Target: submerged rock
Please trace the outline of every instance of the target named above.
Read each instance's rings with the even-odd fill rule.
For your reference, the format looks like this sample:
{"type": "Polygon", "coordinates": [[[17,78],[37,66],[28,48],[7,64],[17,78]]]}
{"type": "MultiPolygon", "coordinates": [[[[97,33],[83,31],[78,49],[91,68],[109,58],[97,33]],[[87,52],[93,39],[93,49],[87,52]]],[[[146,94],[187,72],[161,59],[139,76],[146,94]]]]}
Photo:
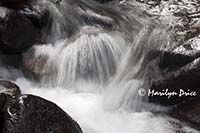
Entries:
{"type": "Polygon", "coordinates": [[[12,83],[8,81],[0,81],[0,85],[6,90],[4,91],[0,88],[1,91],[0,96],[0,132],[5,133],[82,133],[82,131],[78,124],[66,113],[60,108],[55,104],[42,98],[36,96],[30,95],[24,95],[20,94],[19,87],[13,83],[12,83]]]}
{"type": "Polygon", "coordinates": [[[36,49],[34,47],[30,49],[27,52],[22,55],[23,59],[22,57],[21,63],[20,65],[21,69],[26,76],[32,79],[37,80],[37,81],[41,79],[41,77],[42,77],[47,74],[46,69],[45,69],[47,64],[48,58],[48,56],[42,56],[44,55],[38,56],[35,58],[36,49]]]}

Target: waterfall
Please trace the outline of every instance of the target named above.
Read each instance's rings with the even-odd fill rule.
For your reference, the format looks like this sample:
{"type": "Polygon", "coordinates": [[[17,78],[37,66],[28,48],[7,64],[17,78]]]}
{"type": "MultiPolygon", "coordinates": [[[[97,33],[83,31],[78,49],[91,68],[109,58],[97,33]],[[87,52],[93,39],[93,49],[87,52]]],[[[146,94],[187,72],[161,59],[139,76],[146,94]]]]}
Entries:
{"type": "Polygon", "coordinates": [[[146,82],[148,75],[160,76],[157,67],[157,58],[149,62],[149,53],[153,50],[158,50],[169,43],[169,37],[163,27],[158,23],[148,19],[145,13],[133,6],[131,10],[129,8],[122,10],[124,7],[120,5],[116,5],[115,9],[112,5],[103,5],[92,1],[80,0],[70,1],[72,0],[63,0],[59,6],[50,0],[38,1],[42,6],[46,6],[51,13],[52,17],[51,28],[49,36],[49,44],[43,45],[38,45],[33,48],[34,54],[34,59],[33,70],[44,74],[40,77],[42,86],[55,87],[59,87],[78,92],[92,92],[101,93],[103,97],[103,107],[107,110],[119,110],[124,109],[133,112],[140,112],[145,109],[146,104],[149,99],[145,96],[140,96],[138,92],[141,89],[147,90],[148,86],[146,82]],[[153,68],[152,72],[149,75],[149,67],[153,68]],[[42,67],[40,59],[42,61],[42,67]]]}
{"type": "Polygon", "coordinates": [[[156,133],[161,132],[173,133],[174,131],[168,124],[169,117],[157,116],[150,112],[155,106],[150,105],[146,96],[140,94],[140,91],[148,89],[148,83],[149,79],[160,75],[157,66],[159,58],[151,59],[151,50],[157,50],[171,42],[166,30],[157,22],[151,20],[145,12],[141,11],[135,6],[132,5],[126,6],[122,4],[101,4],[91,0],[62,0],[59,6],[52,0],[37,1],[40,6],[45,6],[50,12],[52,19],[48,26],[44,31],[48,33],[48,44],[36,45],[23,56],[31,61],[30,69],[34,72],[39,75],[39,84],[20,77],[17,81],[21,88],[23,93],[29,93],[41,96],[56,103],[66,111],[76,120],[80,123],[84,133],[156,133]],[[30,56],[26,56],[26,54],[34,53],[30,56]]]}
{"type": "MultiPolygon", "coordinates": [[[[166,32],[159,28],[149,29],[149,27],[145,27],[145,28],[141,30],[141,31],[136,38],[137,38],[133,43],[132,47],[130,48],[122,61],[119,65],[118,71],[112,81],[108,86],[108,90],[105,94],[105,101],[104,99],[105,108],[110,109],[114,109],[125,108],[129,110],[140,111],[144,110],[146,105],[144,103],[148,101],[147,94],[143,95],[140,95],[140,91],[144,89],[147,93],[148,88],[148,84],[146,80],[150,81],[149,76],[152,80],[155,77],[161,76],[159,72],[158,64],[159,58],[160,57],[157,57],[151,60],[151,55],[150,53],[155,50],[159,50],[162,46],[165,46],[170,42],[169,37],[166,32]]],[[[151,109],[148,105],[146,109],[151,110],[151,109]]]]}
{"type": "Polygon", "coordinates": [[[44,46],[36,46],[35,49],[36,53],[34,58],[36,59],[42,56],[47,56],[47,63],[44,68],[47,74],[42,77],[42,82],[45,84],[49,84],[59,86],[63,86],[67,88],[74,87],[82,82],[87,82],[98,83],[102,85],[109,81],[111,77],[115,74],[121,56],[128,47],[123,38],[119,35],[105,32],[98,29],[94,27],[83,27],[80,32],[73,37],[65,40],[61,42],[54,46],[50,45],[44,46]]]}

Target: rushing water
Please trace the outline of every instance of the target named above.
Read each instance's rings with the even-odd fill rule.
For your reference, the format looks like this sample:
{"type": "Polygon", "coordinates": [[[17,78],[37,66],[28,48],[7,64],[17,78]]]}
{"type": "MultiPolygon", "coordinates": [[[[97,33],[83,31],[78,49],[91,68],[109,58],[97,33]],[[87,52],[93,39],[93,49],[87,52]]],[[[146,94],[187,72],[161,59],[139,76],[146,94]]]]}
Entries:
{"type": "MultiPolygon", "coordinates": [[[[33,86],[32,84],[27,81],[23,79],[19,79],[17,82],[21,87],[23,93],[28,93],[38,95],[43,97],[54,102],[62,108],[72,116],[78,122],[85,133],[134,133],[173,133],[173,131],[170,127],[168,121],[164,117],[160,116],[155,116],[150,112],[145,111],[143,112],[129,112],[129,113],[124,110],[115,110],[111,111],[109,110],[105,110],[102,105],[104,98],[103,94],[99,93],[89,92],[84,92],[78,93],[71,90],[68,90],[64,88],[45,88],[33,86]]],[[[80,87],[89,90],[84,85],[80,87]]],[[[94,89],[93,85],[93,87],[89,89],[94,89]]]]}
{"type": "Polygon", "coordinates": [[[148,58],[150,50],[158,50],[169,42],[169,38],[162,26],[158,26],[143,12],[133,6],[121,4],[106,4],[108,5],[99,4],[91,0],[63,0],[60,5],[56,5],[52,0],[42,0],[37,3],[48,8],[51,14],[53,21],[50,29],[44,31],[48,31],[48,40],[49,44],[42,45],[38,45],[32,48],[34,52],[32,57],[28,56],[28,60],[33,60],[32,70],[40,74],[41,83],[36,83],[23,78],[18,78],[16,82],[21,88],[23,93],[38,95],[56,103],[74,118],[78,122],[85,133],[172,133],[176,131],[168,125],[171,119],[165,116],[152,114],[151,111],[160,110],[165,110],[161,107],[151,105],[147,103],[147,98],[139,95],[138,89],[148,87],[148,77],[159,76],[159,72],[156,65],[158,59],[154,59],[150,62],[148,58]]]}

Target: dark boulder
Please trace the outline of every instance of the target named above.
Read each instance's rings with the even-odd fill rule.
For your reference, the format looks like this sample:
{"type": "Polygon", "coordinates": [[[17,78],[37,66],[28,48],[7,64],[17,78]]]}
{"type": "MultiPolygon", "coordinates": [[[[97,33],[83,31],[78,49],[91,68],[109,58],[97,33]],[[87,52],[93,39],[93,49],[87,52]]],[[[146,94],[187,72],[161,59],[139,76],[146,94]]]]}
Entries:
{"type": "Polygon", "coordinates": [[[149,101],[151,102],[158,103],[164,105],[176,105],[188,100],[188,99],[192,98],[196,98],[200,96],[200,81],[199,83],[200,75],[200,58],[198,58],[193,61],[177,70],[166,74],[158,79],[153,81],[150,88],[150,89],[152,93],[152,90],[160,92],[164,92],[168,89],[167,93],[164,94],[169,94],[169,92],[174,92],[178,94],[176,95],[174,95],[169,98],[167,97],[169,96],[149,96],[149,101]],[[189,95],[185,96],[185,95],[180,96],[179,94],[184,91],[186,93],[190,93],[194,92],[197,94],[194,96],[189,95]]]}
{"type": "Polygon", "coordinates": [[[21,62],[21,55],[19,54],[7,54],[0,50],[0,54],[1,66],[5,65],[10,66],[17,68],[19,65],[20,60],[21,62]]]}
{"type": "MultiPolygon", "coordinates": [[[[4,5],[8,7],[1,7],[0,5],[0,13],[1,11],[0,18],[0,53],[3,58],[2,59],[5,64],[10,66],[19,67],[19,63],[21,59],[21,54],[23,53],[31,47],[36,44],[42,44],[46,43],[46,39],[47,35],[45,30],[43,29],[48,29],[48,25],[51,20],[50,21],[50,16],[49,11],[45,8],[36,4],[29,4],[31,5],[26,5],[21,8],[16,7],[17,5],[10,6],[4,5]]],[[[13,4],[9,4],[7,5],[11,5],[13,4]]]]}
{"type": "Polygon", "coordinates": [[[23,95],[21,96],[15,100],[11,100],[9,104],[8,105],[6,110],[3,110],[3,113],[6,118],[4,118],[4,126],[2,131],[6,133],[8,132],[19,133],[57,133],[61,132],[72,133],[80,133],[82,132],[80,128],[76,122],[68,115],[61,109],[56,105],[53,103],[39,97],[38,97],[31,95],[23,95]]]}
{"type": "Polygon", "coordinates": [[[82,131],[78,124],[66,113],[60,108],[55,104],[42,98],[36,96],[30,95],[22,95],[18,93],[20,91],[16,91],[16,88],[19,89],[17,86],[10,82],[4,81],[0,83],[6,90],[5,91],[1,91],[0,96],[0,132],[5,133],[82,133],[82,131]]]}
{"type": "Polygon", "coordinates": [[[24,7],[25,8],[19,9],[17,11],[32,22],[36,28],[42,29],[42,28],[46,27],[51,20],[50,19],[50,14],[48,10],[47,9],[47,8],[37,5],[33,4],[32,5],[24,7]]]}
{"type": "Polygon", "coordinates": [[[49,10],[46,8],[45,7],[33,4],[30,4],[32,5],[17,10],[18,13],[23,16],[27,19],[30,20],[34,27],[38,30],[36,39],[35,40],[35,44],[45,44],[47,40],[47,35],[50,28],[51,30],[52,18],[50,16],[49,10]]]}
{"type": "Polygon", "coordinates": [[[170,114],[170,116],[179,120],[186,123],[190,126],[198,130],[200,130],[200,101],[199,103],[200,99],[200,98],[195,98],[197,99],[188,99],[188,101],[186,101],[179,105],[171,109],[168,113],[169,116],[170,114]]]}
{"type": "Polygon", "coordinates": [[[200,57],[200,54],[197,52],[194,53],[190,55],[185,55],[180,53],[168,52],[164,51],[166,52],[164,52],[160,51],[160,53],[162,52],[162,56],[161,54],[159,64],[160,72],[161,70],[162,74],[165,74],[169,72],[175,71],[184,66],[193,61],[197,58],[200,57]]]}
{"type": "Polygon", "coordinates": [[[30,1],[26,0],[0,0],[0,6],[1,6],[13,9],[19,9],[24,8],[28,6],[29,6],[30,2],[29,4],[30,1]]]}
{"type": "MultiPolygon", "coordinates": [[[[155,95],[153,97],[150,93],[149,97],[149,102],[151,102],[162,105],[171,107],[167,114],[176,119],[180,120],[181,123],[186,124],[195,129],[200,130],[200,101],[199,103],[200,97],[200,62],[199,51],[195,50],[189,52],[185,50],[188,54],[177,53],[164,51],[150,51],[146,58],[149,61],[153,60],[158,57],[159,57],[158,65],[161,72],[161,76],[158,76],[157,79],[152,79],[151,75],[149,79],[151,81],[150,88],[148,88],[148,93],[154,90],[155,94],[156,92],[161,92],[166,93],[162,96],[155,95]],[[178,93],[176,95],[172,95],[169,99],[167,93],[164,92],[168,89],[168,94],[172,92],[178,93]],[[184,90],[185,95],[180,96],[181,93],[182,95],[184,90]]],[[[178,129],[182,129],[182,126],[178,125],[178,129]]],[[[184,132],[182,130],[176,132],[184,132]]]]}
{"type": "Polygon", "coordinates": [[[46,43],[46,34],[44,30],[43,29],[47,27],[50,21],[50,16],[49,11],[45,8],[38,5],[32,4],[19,9],[12,8],[14,9],[0,6],[0,13],[1,11],[0,18],[0,50],[4,52],[4,53],[13,54],[17,54],[25,52],[28,49],[35,44],[39,44],[46,43]]]}
{"type": "Polygon", "coordinates": [[[29,0],[0,0],[0,2],[5,3],[11,3],[22,2],[31,1],[29,0]]]}
{"type": "Polygon", "coordinates": [[[107,3],[115,0],[94,0],[101,3],[107,3]]]}
{"type": "Polygon", "coordinates": [[[18,12],[18,13],[23,15],[27,18],[31,20],[31,21],[35,26],[40,28],[46,24],[47,24],[47,22],[49,18],[49,12],[45,7],[40,5],[35,2],[32,2],[32,0],[0,0],[1,4],[1,6],[6,7],[12,9],[13,9],[18,12]]]}
{"type": "Polygon", "coordinates": [[[145,78],[148,83],[145,84],[149,85],[149,82],[150,84],[152,80],[156,80],[162,76],[170,72],[174,72],[181,68],[182,67],[193,61],[200,56],[199,53],[195,53],[190,55],[186,55],[178,53],[170,52],[171,51],[155,50],[149,50],[145,55],[143,62],[139,71],[136,75],[138,78],[142,78],[145,77],[145,78]]]}
{"type": "Polygon", "coordinates": [[[35,28],[31,21],[13,10],[8,8],[0,7],[0,13],[1,11],[0,20],[0,48],[3,52],[8,53],[16,54],[17,53],[21,53],[25,51],[34,44],[37,37],[38,31],[39,30],[35,28]]]}
{"type": "Polygon", "coordinates": [[[18,86],[13,83],[9,81],[2,81],[1,79],[0,84],[0,132],[2,133],[3,131],[4,125],[4,121],[5,117],[3,113],[3,110],[7,109],[6,108],[7,105],[8,107],[8,102],[6,101],[11,100],[12,97],[15,98],[19,96],[20,94],[20,90],[18,86]]]}

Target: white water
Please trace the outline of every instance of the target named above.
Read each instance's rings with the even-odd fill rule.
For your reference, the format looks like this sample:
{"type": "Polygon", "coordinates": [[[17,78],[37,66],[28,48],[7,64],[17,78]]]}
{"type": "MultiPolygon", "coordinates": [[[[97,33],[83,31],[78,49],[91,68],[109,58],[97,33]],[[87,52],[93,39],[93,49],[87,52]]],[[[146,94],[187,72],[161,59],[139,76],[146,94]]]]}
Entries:
{"type": "MultiPolygon", "coordinates": [[[[116,63],[110,62],[108,58],[105,58],[106,64],[99,65],[94,67],[96,73],[103,76],[113,70],[108,67],[116,67],[117,70],[119,66],[126,70],[126,65],[119,65],[120,61],[122,63],[130,57],[129,53],[120,56],[116,53],[124,52],[117,49],[119,44],[125,41],[119,41],[117,42],[113,40],[113,36],[108,39],[104,32],[103,37],[97,35],[95,39],[87,40],[88,36],[84,34],[78,37],[78,43],[70,43],[66,45],[66,41],[62,41],[56,45],[38,46],[35,56],[36,58],[42,55],[48,57],[47,65],[44,66],[50,73],[53,69],[57,70],[43,77],[47,79],[40,84],[36,84],[28,81],[27,79],[19,78],[16,83],[20,86],[22,93],[40,96],[55,103],[68,113],[69,115],[79,123],[84,133],[175,133],[175,130],[169,125],[169,121],[174,121],[167,117],[153,114],[149,110],[164,110],[160,107],[152,106],[148,103],[144,104],[143,97],[138,95],[138,90],[143,84],[143,79],[131,79],[132,74],[128,73],[128,78],[117,77],[122,74],[116,74],[110,75],[105,78],[99,78],[96,82],[96,77],[91,78],[88,80],[81,76],[82,69],[78,70],[66,66],[77,62],[77,55],[80,51],[81,54],[90,54],[87,56],[82,56],[83,63],[83,67],[89,68],[92,66],[88,66],[83,62],[86,60],[91,60],[95,58],[88,52],[94,52],[94,51],[99,49],[99,45],[108,45],[105,48],[115,47],[112,56],[113,56],[112,60],[116,60],[116,63]],[[69,79],[65,76],[74,76],[66,72],[69,68],[69,72],[77,72],[77,74],[83,80],[81,82],[75,78],[69,79]],[[93,51],[89,51],[83,48],[84,46],[95,47],[93,51]],[[100,69],[105,69],[102,65],[106,65],[105,67],[106,73],[98,71],[98,67],[103,67],[100,69]],[[99,43],[98,39],[101,39],[107,43],[99,43]],[[52,82],[53,86],[49,85],[49,81],[52,82]],[[70,58],[72,60],[64,62],[70,58]],[[104,79],[108,79],[104,82],[102,80],[104,79]],[[59,47],[67,47],[62,49],[59,47]],[[57,83],[61,80],[61,84],[57,83]],[[73,83],[71,86],[67,85],[73,83]],[[106,40],[112,40],[110,42],[106,40]],[[76,82],[75,86],[73,82],[76,82]]],[[[100,50],[98,55],[103,57],[106,56],[105,49],[100,50]]],[[[195,133],[198,133],[189,128],[184,127],[184,131],[195,133]]],[[[137,64],[134,68],[140,70],[141,64],[137,64]]],[[[96,60],[100,61],[101,59],[97,58],[96,60]]],[[[91,71],[85,71],[89,73],[91,71]]],[[[93,62],[95,66],[95,62],[93,62]]]]}
{"type": "Polygon", "coordinates": [[[170,127],[167,120],[163,117],[159,116],[155,116],[149,112],[126,112],[125,110],[109,111],[104,109],[102,105],[103,99],[104,99],[104,95],[100,93],[87,92],[77,93],[73,91],[62,88],[44,88],[35,86],[26,80],[24,79],[20,79],[16,82],[21,88],[23,93],[34,94],[42,97],[52,101],[62,108],[78,122],[83,130],[84,133],[173,133],[174,131],[170,127]]]}
{"type": "MultiPolygon", "coordinates": [[[[49,84],[57,86],[64,86],[68,88],[78,86],[82,82],[88,82],[104,84],[111,78],[111,76],[115,74],[121,56],[127,48],[127,44],[126,44],[124,39],[120,37],[117,33],[113,34],[112,35],[104,32],[97,28],[89,26],[91,27],[83,27],[80,32],[73,37],[57,43],[54,46],[50,45],[36,46],[35,49],[36,52],[34,57],[36,61],[41,57],[47,56],[46,64],[42,71],[46,71],[47,74],[43,76],[42,80],[44,84],[49,84]]],[[[37,61],[35,64],[37,65],[37,61]]]]}
{"type": "MultiPolygon", "coordinates": [[[[127,41],[122,33],[118,31],[110,31],[101,27],[98,23],[94,26],[80,23],[78,22],[84,20],[80,18],[75,18],[85,14],[88,17],[96,17],[105,21],[111,22],[115,19],[109,18],[118,14],[113,14],[104,16],[94,9],[88,10],[90,9],[85,10],[79,7],[76,2],[80,1],[85,4],[83,0],[75,0],[75,5],[70,6],[69,2],[73,3],[73,1],[69,0],[64,9],[59,10],[50,2],[46,0],[43,0],[44,4],[48,4],[55,21],[52,27],[52,33],[49,40],[56,43],[45,45],[40,45],[35,47],[34,60],[35,62],[32,64],[38,73],[43,73],[40,84],[33,83],[23,78],[19,78],[16,83],[21,87],[22,93],[38,95],[55,103],[63,109],[79,123],[84,133],[172,133],[176,131],[169,126],[170,118],[153,114],[149,110],[157,110],[157,106],[152,106],[146,102],[146,98],[138,95],[138,89],[141,88],[144,82],[145,74],[142,74],[142,78],[137,76],[138,72],[146,73],[146,64],[143,65],[145,56],[151,49],[159,49],[160,45],[166,45],[168,36],[162,33],[161,29],[153,30],[142,30],[137,37],[132,35],[136,41],[132,42],[127,41]],[[40,62],[41,57],[45,57],[44,65],[40,66],[41,60],[40,62]],[[68,35],[75,29],[77,30],[72,36],[68,35]],[[61,40],[57,39],[64,35],[68,36],[61,40]],[[73,12],[69,10],[75,11],[71,14],[73,12]],[[151,108],[156,107],[156,109],[151,108]]],[[[131,23],[134,27],[134,24],[139,27],[141,27],[138,23],[131,23]]],[[[137,20],[137,14],[132,14],[137,20]]],[[[96,8],[103,7],[95,4],[96,8]]],[[[86,4],[87,8],[93,8],[86,4]]]]}
{"type": "MultiPolygon", "coordinates": [[[[137,63],[130,63],[129,61],[135,53],[145,54],[145,49],[140,52],[137,50],[141,50],[141,43],[136,44],[140,47],[131,49],[125,42],[120,35],[102,32],[100,32],[92,27],[92,32],[83,32],[74,39],[70,40],[60,41],[53,45],[44,45],[35,47],[36,51],[34,58],[36,60],[43,56],[47,57],[47,61],[43,71],[46,71],[41,84],[35,84],[23,78],[19,78],[16,83],[21,87],[22,93],[38,95],[55,103],[68,113],[69,115],[79,123],[84,133],[173,133],[176,131],[169,125],[169,121],[174,121],[164,116],[156,115],[149,111],[161,110],[165,110],[160,107],[150,105],[143,100],[146,98],[138,95],[138,90],[143,84],[143,79],[134,79],[134,74],[140,71],[143,60],[143,56],[139,58],[137,63]],[[94,75],[91,75],[90,68],[94,69],[94,75]],[[88,79],[83,76],[84,71],[87,75],[88,79]],[[82,67],[77,68],[79,62],[82,67]],[[88,65],[88,60],[92,64],[88,65]],[[74,78],[74,76],[79,78],[81,79],[74,78]],[[107,54],[108,50],[110,54],[107,54]]],[[[190,131],[192,129],[186,129],[190,131]]]]}

